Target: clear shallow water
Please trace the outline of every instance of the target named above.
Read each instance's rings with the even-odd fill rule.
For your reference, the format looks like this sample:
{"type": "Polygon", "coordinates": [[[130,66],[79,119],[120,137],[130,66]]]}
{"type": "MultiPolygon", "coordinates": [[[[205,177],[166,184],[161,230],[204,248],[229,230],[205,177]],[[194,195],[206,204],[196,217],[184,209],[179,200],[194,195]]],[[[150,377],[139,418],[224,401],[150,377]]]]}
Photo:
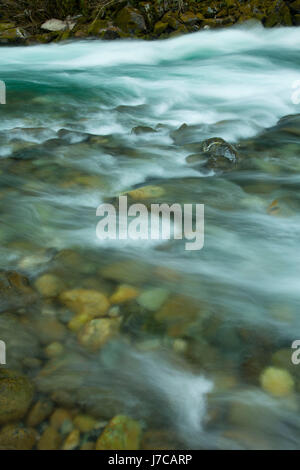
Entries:
{"type": "MultiPolygon", "coordinates": [[[[104,386],[118,403],[110,413],[128,411],[143,420],[148,430],[164,424],[185,447],[250,448],[297,448],[299,444],[299,367],[291,365],[289,360],[280,365],[289,370],[295,381],[295,393],[283,399],[274,398],[260,389],[259,377],[266,366],[277,365],[275,353],[288,348],[300,334],[299,305],[300,270],[299,241],[299,133],[282,131],[282,127],[295,128],[290,123],[272,128],[285,116],[299,113],[299,106],[292,102],[292,85],[299,77],[300,31],[293,28],[269,29],[233,29],[203,32],[161,42],[85,42],[25,48],[1,48],[0,78],[7,83],[7,105],[0,108],[0,146],[1,268],[23,272],[32,282],[45,271],[62,277],[69,288],[96,286],[110,294],[122,281],[145,289],[163,287],[180,312],[180,319],[161,322],[149,309],[139,310],[135,302],[121,307],[122,331],[115,347],[87,357],[79,347],[75,336],[69,333],[65,354],[76,354],[75,365],[67,360],[61,372],[49,381],[69,390],[85,389],[82,382],[73,382],[67,372],[75,368],[79,376],[89,369],[88,383],[97,391],[76,397],[74,406],[99,408],[106,398],[101,391],[104,386]],[[201,252],[186,252],[182,243],[125,242],[101,243],[96,238],[96,208],[102,202],[143,184],[155,184],[166,190],[161,202],[204,203],[206,212],[205,247],[201,252]],[[232,171],[221,174],[200,172],[186,163],[186,157],[197,152],[197,143],[209,137],[221,137],[236,145],[241,157],[240,165],[232,171]],[[80,258],[73,263],[63,265],[61,252],[71,248],[80,258]],[[155,132],[131,133],[135,126],[150,126],[155,132]],[[107,275],[107,267],[121,260],[124,264],[107,275]],[[260,420],[248,420],[254,411],[265,417],[260,420]],[[196,315],[190,313],[189,303],[196,304],[196,315]],[[273,214],[269,204],[276,200],[277,211],[273,214]],[[125,358],[125,367],[119,368],[120,355],[125,358]],[[177,131],[182,124],[189,125],[185,130],[177,131]],[[177,298],[178,294],[186,296],[184,302],[177,298]],[[167,412],[158,411],[163,403],[167,412]],[[210,386],[214,391],[207,397],[210,386]]],[[[29,336],[40,339],[34,325],[38,315],[50,308],[51,314],[67,325],[66,314],[56,299],[27,310],[29,336]]],[[[28,351],[28,338],[20,327],[12,365],[20,367],[22,351],[28,351]]],[[[3,316],[2,329],[10,342],[12,327],[3,316]]],[[[41,386],[44,394],[54,393],[47,381],[41,386]]],[[[45,368],[48,360],[41,351],[36,353],[45,368]]],[[[29,369],[28,374],[36,378],[36,373],[29,369]]]]}

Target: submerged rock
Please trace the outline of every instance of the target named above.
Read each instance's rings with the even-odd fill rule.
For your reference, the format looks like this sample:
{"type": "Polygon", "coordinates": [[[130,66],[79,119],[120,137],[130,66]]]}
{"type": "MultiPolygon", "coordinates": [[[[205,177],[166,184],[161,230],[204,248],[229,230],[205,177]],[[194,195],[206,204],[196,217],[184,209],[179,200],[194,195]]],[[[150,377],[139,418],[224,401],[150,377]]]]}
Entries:
{"type": "Polygon", "coordinates": [[[155,311],[162,307],[162,306],[167,299],[169,295],[169,291],[163,288],[151,288],[142,292],[140,296],[139,296],[137,300],[138,304],[150,311],[155,311]]]}
{"type": "Polygon", "coordinates": [[[106,296],[100,292],[94,290],[84,289],[74,289],[67,291],[63,292],[60,296],[60,301],[66,306],[72,310],[77,314],[84,314],[92,318],[102,316],[106,313],[110,305],[110,304],[106,296]]]}
{"type": "Polygon", "coordinates": [[[79,332],[78,337],[79,343],[86,348],[91,351],[97,351],[103,347],[106,343],[117,335],[121,322],[121,318],[103,318],[101,319],[96,319],[92,320],[85,325],[79,332]]]}
{"type": "Polygon", "coordinates": [[[96,445],[96,450],[139,450],[140,446],[141,436],[142,432],[140,423],[127,416],[123,415],[118,415],[113,418],[106,427],[103,432],[98,439],[96,445]]]}
{"type": "Polygon", "coordinates": [[[21,419],[23,418],[29,408],[33,398],[34,392],[34,387],[28,378],[17,374],[9,370],[4,369],[0,371],[0,424],[4,424],[21,419]]]}
{"type": "Polygon", "coordinates": [[[73,421],[74,425],[80,432],[87,433],[93,431],[97,426],[99,422],[96,419],[89,415],[85,414],[80,414],[75,417],[73,421]]]}
{"type": "Polygon", "coordinates": [[[155,320],[164,324],[168,327],[168,335],[172,337],[177,337],[183,335],[185,335],[190,327],[197,318],[198,313],[201,307],[196,304],[197,303],[184,296],[177,295],[168,299],[163,305],[155,314],[155,320]]]}
{"type": "Polygon", "coordinates": [[[37,438],[37,432],[32,428],[27,428],[19,424],[10,424],[5,426],[1,429],[0,436],[0,449],[7,450],[31,450],[35,445],[37,438]]]}
{"type": "Polygon", "coordinates": [[[42,296],[47,297],[55,297],[59,295],[63,289],[64,288],[63,283],[61,279],[54,275],[49,273],[50,274],[45,274],[39,277],[35,282],[35,286],[37,290],[42,296]]]}
{"type": "Polygon", "coordinates": [[[292,394],[294,390],[295,383],[293,378],[290,373],[286,370],[275,367],[267,367],[262,373],[260,377],[260,382],[263,389],[267,392],[276,397],[285,397],[292,394]]]}
{"type": "Polygon", "coordinates": [[[79,445],[80,439],[80,432],[78,429],[74,429],[67,437],[64,442],[62,446],[62,450],[72,450],[76,449],[79,445]]]}
{"type": "Polygon", "coordinates": [[[25,277],[14,271],[0,271],[0,312],[8,308],[17,308],[21,306],[23,307],[28,304],[33,303],[36,299],[36,295],[29,285],[29,280],[25,277]]]}
{"type": "Polygon", "coordinates": [[[162,197],[165,193],[165,191],[163,187],[148,185],[150,186],[144,186],[134,190],[130,191],[126,194],[132,198],[134,200],[142,200],[154,198],[154,199],[162,197]]]}
{"type": "Polygon", "coordinates": [[[129,283],[133,285],[139,285],[147,281],[147,280],[151,275],[149,268],[149,266],[143,263],[136,260],[121,260],[123,261],[114,262],[106,266],[100,270],[100,275],[105,279],[116,281],[122,283],[129,283]]]}
{"type": "Polygon", "coordinates": [[[52,427],[48,426],[45,430],[42,435],[39,441],[37,446],[38,450],[58,450],[60,447],[62,440],[62,439],[58,431],[52,427]]]}
{"type": "Polygon", "coordinates": [[[118,288],[114,294],[110,297],[110,301],[112,304],[116,304],[123,303],[136,298],[139,294],[139,290],[132,286],[124,284],[123,284],[118,287],[118,288]]]}
{"type": "Polygon", "coordinates": [[[53,403],[49,400],[38,400],[31,409],[27,417],[27,418],[26,422],[29,427],[36,427],[49,417],[53,410],[53,403]]]}

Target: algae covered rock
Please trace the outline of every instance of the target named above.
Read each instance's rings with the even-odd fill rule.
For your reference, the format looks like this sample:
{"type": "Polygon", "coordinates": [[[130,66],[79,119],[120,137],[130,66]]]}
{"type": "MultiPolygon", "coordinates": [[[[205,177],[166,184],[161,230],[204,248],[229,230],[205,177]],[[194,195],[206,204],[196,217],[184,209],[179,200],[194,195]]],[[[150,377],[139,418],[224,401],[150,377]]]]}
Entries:
{"type": "Polygon", "coordinates": [[[15,24],[10,22],[0,22],[0,44],[13,43],[17,43],[21,41],[26,38],[26,35],[24,30],[15,26],[15,24]]]}
{"type": "Polygon", "coordinates": [[[0,424],[4,424],[21,419],[22,419],[28,410],[32,401],[34,394],[34,387],[28,378],[14,373],[15,372],[5,369],[0,370],[0,424]]]}
{"type": "Polygon", "coordinates": [[[113,418],[108,424],[98,439],[96,445],[96,450],[139,450],[141,437],[142,432],[140,423],[127,416],[123,415],[118,415],[113,418]]]}

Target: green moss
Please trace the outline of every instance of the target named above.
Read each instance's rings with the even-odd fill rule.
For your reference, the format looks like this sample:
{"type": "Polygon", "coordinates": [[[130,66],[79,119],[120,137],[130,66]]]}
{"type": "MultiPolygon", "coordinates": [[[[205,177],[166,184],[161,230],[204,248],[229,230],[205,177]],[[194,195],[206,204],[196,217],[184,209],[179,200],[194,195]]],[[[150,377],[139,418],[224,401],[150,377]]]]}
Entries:
{"type": "Polygon", "coordinates": [[[163,21],[159,21],[155,24],[154,29],[154,33],[158,35],[162,34],[167,28],[168,27],[168,23],[162,22],[163,21]]]}

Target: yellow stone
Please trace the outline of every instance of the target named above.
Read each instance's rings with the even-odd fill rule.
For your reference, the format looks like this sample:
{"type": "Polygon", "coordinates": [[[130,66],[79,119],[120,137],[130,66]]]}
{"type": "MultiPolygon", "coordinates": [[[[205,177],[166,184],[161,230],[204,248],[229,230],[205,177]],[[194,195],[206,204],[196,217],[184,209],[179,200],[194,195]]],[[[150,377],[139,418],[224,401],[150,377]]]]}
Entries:
{"type": "Polygon", "coordinates": [[[60,356],[64,351],[64,349],[63,345],[59,342],[51,342],[45,349],[45,353],[48,358],[54,358],[60,356]]]}
{"type": "Polygon", "coordinates": [[[91,431],[95,428],[97,424],[97,420],[91,416],[82,414],[79,414],[74,418],[73,423],[75,427],[76,428],[83,433],[87,433],[91,431]]]}
{"type": "Polygon", "coordinates": [[[74,429],[67,437],[63,444],[62,449],[63,450],[73,450],[77,448],[75,447],[78,447],[80,440],[80,432],[78,429],[74,429]]]}
{"type": "Polygon", "coordinates": [[[51,401],[47,400],[38,400],[31,409],[27,417],[26,424],[30,427],[35,427],[42,423],[51,413],[53,409],[53,405],[51,401]]]}
{"type": "Polygon", "coordinates": [[[69,329],[74,332],[78,332],[87,322],[91,320],[91,316],[87,314],[83,313],[85,314],[80,314],[76,315],[72,318],[68,324],[69,329]]]}
{"type": "Polygon", "coordinates": [[[62,280],[58,278],[58,277],[51,274],[45,274],[41,276],[35,281],[35,287],[40,294],[44,297],[55,297],[59,295],[63,289],[63,285],[62,280]]]}
{"type": "Polygon", "coordinates": [[[141,427],[140,423],[127,416],[123,415],[117,415],[111,420],[105,428],[103,432],[98,439],[96,445],[96,450],[139,450],[140,446],[141,436],[141,427]]]}
{"type": "Polygon", "coordinates": [[[104,318],[100,319],[93,319],[88,323],[79,331],[78,338],[79,343],[83,346],[92,351],[97,351],[107,343],[112,338],[117,335],[121,321],[121,318],[104,318]]]}
{"type": "Polygon", "coordinates": [[[61,444],[61,437],[57,430],[49,426],[45,430],[42,435],[37,445],[37,449],[40,450],[58,450],[61,444]]]}
{"type": "Polygon", "coordinates": [[[56,430],[60,430],[65,422],[68,421],[72,421],[72,417],[70,412],[68,410],[61,408],[57,408],[51,416],[50,420],[50,424],[52,428],[56,430]]]}
{"type": "Polygon", "coordinates": [[[60,301],[70,309],[78,314],[84,314],[88,315],[93,318],[105,315],[110,305],[108,300],[106,296],[102,293],[95,290],[83,289],[75,289],[63,292],[60,296],[60,301]]]}
{"type": "Polygon", "coordinates": [[[124,284],[119,286],[115,293],[111,296],[110,301],[113,304],[117,304],[126,302],[135,298],[139,295],[139,290],[134,287],[129,285],[124,284]]]}
{"type": "Polygon", "coordinates": [[[126,194],[135,200],[141,200],[154,198],[154,199],[162,197],[165,193],[165,192],[164,188],[158,186],[148,185],[150,186],[145,186],[128,192],[126,194]]]}
{"type": "Polygon", "coordinates": [[[95,450],[95,443],[93,442],[87,442],[83,444],[80,448],[80,450],[84,450],[87,451],[91,450],[95,450]]]}
{"type": "Polygon", "coordinates": [[[267,392],[276,397],[285,397],[293,393],[295,384],[293,378],[289,372],[284,369],[273,367],[267,367],[262,373],[260,377],[260,382],[263,389],[267,392]]]}

